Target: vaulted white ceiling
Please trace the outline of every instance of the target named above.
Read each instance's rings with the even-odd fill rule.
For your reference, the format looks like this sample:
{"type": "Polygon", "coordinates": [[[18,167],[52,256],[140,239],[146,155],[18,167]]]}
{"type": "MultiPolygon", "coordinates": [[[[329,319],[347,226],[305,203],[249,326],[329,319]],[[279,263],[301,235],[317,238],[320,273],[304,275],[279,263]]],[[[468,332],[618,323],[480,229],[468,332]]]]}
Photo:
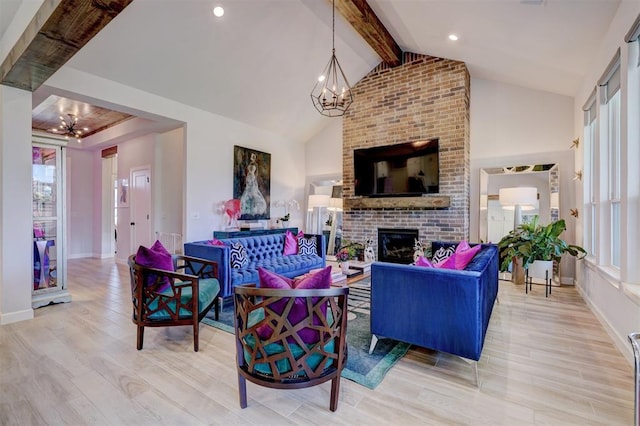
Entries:
{"type": "MultiPolygon", "coordinates": [[[[311,102],[310,92],[317,77],[331,55],[331,2],[323,0],[136,0],[65,65],[302,141],[307,140],[333,119],[318,115],[311,102]],[[225,7],[225,15],[219,19],[212,16],[212,7],[219,4],[225,7]]],[[[380,0],[367,0],[403,50],[465,61],[473,77],[495,80],[570,96],[574,95],[591,59],[590,53],[607,29],[619,4],[618,0],[380,0]],[[447,39],[450,33],[459,35],[457,43],[447,39]]],[[[379,63],[379,58],[339,14],[336,18],[336,54],[352,85],[379,63]]],[[[0,0],[4,5],[0,27],[0,37],[7,23],[6,16],[15,8],[16,0],[0,0]]]]}

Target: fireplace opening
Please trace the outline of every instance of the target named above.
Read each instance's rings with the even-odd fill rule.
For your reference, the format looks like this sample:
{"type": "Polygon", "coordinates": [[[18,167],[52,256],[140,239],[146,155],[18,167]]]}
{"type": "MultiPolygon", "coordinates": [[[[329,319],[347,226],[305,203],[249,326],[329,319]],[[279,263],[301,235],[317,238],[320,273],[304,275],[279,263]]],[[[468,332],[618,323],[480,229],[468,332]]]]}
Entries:
{"type": "Polygon", "coordinates": [[[417,229],[398,229],[378,228],[378,261],[405,264],[409,264],[413,262],[413,257],[415,240],[418,239],[419,234],[417,229]]]}

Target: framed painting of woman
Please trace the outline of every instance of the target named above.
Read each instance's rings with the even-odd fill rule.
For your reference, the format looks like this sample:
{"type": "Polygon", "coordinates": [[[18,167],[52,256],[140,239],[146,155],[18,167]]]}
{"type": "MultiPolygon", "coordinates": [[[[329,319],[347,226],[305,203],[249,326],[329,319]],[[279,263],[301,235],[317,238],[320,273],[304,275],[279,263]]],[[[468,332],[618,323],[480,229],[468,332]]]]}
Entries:
{"type": "Polygon", "coordinates": [[[234,146],[233,189],[233,197],[240,200],[240,220],[255,220],[270,219],[270,166],[271,154],[238,146],[234,146]]]}

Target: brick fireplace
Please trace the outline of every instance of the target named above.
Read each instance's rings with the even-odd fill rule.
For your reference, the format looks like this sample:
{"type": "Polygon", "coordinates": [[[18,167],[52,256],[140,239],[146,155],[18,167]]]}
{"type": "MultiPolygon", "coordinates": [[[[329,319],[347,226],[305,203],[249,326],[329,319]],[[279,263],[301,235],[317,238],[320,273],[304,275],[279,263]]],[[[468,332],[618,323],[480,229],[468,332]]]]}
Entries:
{"type": "Polygon", "coordinates": [[[343,227],[343,237],[352,241],[363,242],[370,237],[376,245],[378,228],[397,229],[417,229],[422,242],[437,240],[461,240],[469,237],[469,189],[470,175],[469,120],[470,77],[464,62],[404,52],[402,65],[392,68],[381,63],[353,87],[355,101],[345,115],[343,121],[343,196],[345,200],[343,227]],[[438,207],[441,200],[434,196],[435,203],[423,203],[424,197],[397,198],[390,202],[382,197],[379,202],[370,200],[366,203],[354,195],[353,150],[416,141],[432,139],[439,138],[440,196],[448,197],[449,207],[438,207]]]}

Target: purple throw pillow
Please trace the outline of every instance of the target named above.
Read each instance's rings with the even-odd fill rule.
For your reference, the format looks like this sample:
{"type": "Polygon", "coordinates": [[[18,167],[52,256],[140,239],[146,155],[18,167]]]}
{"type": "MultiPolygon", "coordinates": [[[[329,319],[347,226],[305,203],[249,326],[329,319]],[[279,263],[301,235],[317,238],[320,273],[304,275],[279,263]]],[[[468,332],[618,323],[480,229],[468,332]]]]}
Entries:
{"type": "MultiPolygon", "coordinates": [[[[299,280],[292,280],[276,273],[262,268],[258,269],[260,282],[259,287],[263,288],[286,289],[326,289],[330,288],[331,280],[331,266],[327,266],[319,271],[310,274],[299,280]]],[[[298,323],[308,316],[307,306],[304,298],[297,298],[289,313],[288,320],[293,325],[298,323]]],[[[301,340],[307,344],[313,344],[319,341],[318,331],[306,327],[298,331],[298,335],[301,340]]],[[[257,329],[257,334],[261,339],[266,340],[270,338],[273,332],[272,324],[264,324],[257,329]]],[[[269,305],[269,308],[280,315],[284,310],[288,301],[283,299],[269,305]]],[[[318,325],[323,322],[315,313],[313,319],[313,324],[318,325]]],[[[326,305],[321,308],[322,314],[326,316],[326,305]]],[[[311,302],[316,303],[318,298],[314,298],[311,302]]],[[[295,339],[290,339],[290,342],[295,343],[295,339]]]]}
{"type": "Polygon", "coordinates": [[[423,256],[419,256],[419,257],[415,263],[416,266],[426,267],[430,268],[434,268],[435,266],[429,259],[423,256]]]}
{"type": "Polygon", "coordinates": [[[208,244],[216,246],[225,246],[226,244],[226,243],[214,237],[212,240],[207,241],[208,244]]]}
{"type": "Polygon", "coordinates": [[[295,236],[291,231],[287,230],[285,236],[285,243],[284,248],[283,255],[293,255],[298,254],[298,236],[295,236]]]}
{"type": "MultiPolygon", "coordinates": [[[[149,249],[141,245],[136,253],[135,262],[143,266],[170,271],[173,272],[174,270],[173,260],[172,256],[161,243],[158,239],[149,249]]],[[[171,287],[168,276],[161,279],[161,280],[156,291],[162,292],[171,287]]],[[[148,274],[146,286],[154,285],[157,278],[155,274],[148,274]]]]}

